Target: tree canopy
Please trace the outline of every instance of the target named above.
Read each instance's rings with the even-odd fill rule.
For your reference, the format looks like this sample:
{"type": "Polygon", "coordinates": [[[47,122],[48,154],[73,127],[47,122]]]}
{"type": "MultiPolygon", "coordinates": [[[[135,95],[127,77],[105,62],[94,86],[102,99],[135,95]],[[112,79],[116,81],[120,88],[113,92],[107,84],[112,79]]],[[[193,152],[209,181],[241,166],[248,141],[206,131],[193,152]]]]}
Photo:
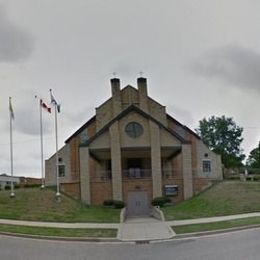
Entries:
{"type": "Polygon", "coordinates": [[[260,168],[260,144],[259,142],[259,146],[255,148],[252,150],[251,151],[249,155],[246,163],[249,167],[256,168],[260,168]]]}
{"type": "Polygon", "coordinates": [[[240,146],[243,140],[242,136],[243,128],[238,126],[231,117],[225,117],[224,115],[220,117],[211,116],[209,119],[204,118],[199,121],[199,127],[195,130],[205,144],[212,150],[217,153],[221,155],[222,159],[222,163],[227,167],[233,167],[242,166],[242,161],[245,157],[241,150],[240,146]]]}

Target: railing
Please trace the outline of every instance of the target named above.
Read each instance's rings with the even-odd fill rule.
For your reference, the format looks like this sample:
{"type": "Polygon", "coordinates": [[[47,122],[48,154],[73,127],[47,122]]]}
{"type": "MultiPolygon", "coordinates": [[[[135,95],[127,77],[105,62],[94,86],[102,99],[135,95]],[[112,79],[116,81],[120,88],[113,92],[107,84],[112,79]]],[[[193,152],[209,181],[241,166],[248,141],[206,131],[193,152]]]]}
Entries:
{"type": "MultiPolygon", "coordinates": [[[[149,169],[131,168],[129,169],[123,169],[122,172],[122,178],[125,179],[148,179],[152,178],[152,171],[153,170],[149,169]]],[[[91,176],[91,181],[94,182],[104,182],[111,181],[112,179],[112,171],[107,170],[103,170],[95,173],[94,176],[91,176]]],[[[181,170],[179,169],[165,170],[163,168],[162,173],[162,178],[168,179],[169,178],[173,178],[181,175],[181,170]]]]}
{"type": "Polygon", "coordinates": [[[152,174],[152,173],[151,169],[147,169],[133,168],[129,168],[131,169],[126,169],[122,171],[122,175],[123,179],[147,179],[151,178],[152,174]]]}

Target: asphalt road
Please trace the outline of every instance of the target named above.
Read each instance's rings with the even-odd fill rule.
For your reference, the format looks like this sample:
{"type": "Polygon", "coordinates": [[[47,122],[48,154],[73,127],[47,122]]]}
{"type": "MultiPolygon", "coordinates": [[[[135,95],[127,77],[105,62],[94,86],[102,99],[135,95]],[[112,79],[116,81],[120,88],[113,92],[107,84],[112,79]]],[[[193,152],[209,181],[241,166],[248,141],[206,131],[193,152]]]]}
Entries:
{"type": "Polygon", "coordinates": [[[190,259],[195,260],[226,260],[224,259],[233,260],[260,260],[260,229],[246,230],[242,231],[192,239],[176,240],[169,242],[150,244],[135,245],[125,244],[98,244],[82,242],[72,242],[52,241],[28,239],[0,236],[0,260],[49,260],[53,259],[58,260],[117,260],[121,259],[126,260],[144,259],[155,260],[171,259],[186,260],[190,259]]]}

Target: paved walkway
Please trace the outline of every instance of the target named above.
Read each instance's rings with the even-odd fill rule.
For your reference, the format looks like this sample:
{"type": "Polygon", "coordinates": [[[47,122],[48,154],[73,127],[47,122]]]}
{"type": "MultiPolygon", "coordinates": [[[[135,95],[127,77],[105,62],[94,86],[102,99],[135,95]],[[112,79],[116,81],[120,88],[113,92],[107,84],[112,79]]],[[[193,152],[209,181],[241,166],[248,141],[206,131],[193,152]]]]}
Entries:
{"type": "Polygon", "coordinates": [[[19,225],[24,226],[43,227],[65,228],[74,228],[78,229],[83,228],[101,228],[99,229],[106,228],[113,228],[117,229],[120,227],[120,223],[66,223],[48,222],[44,222],[26,221],[14,220],[0,219],[0,224],[19,225]]]}
{"type": "Polygon", "coordinates": [[[135,217],[131,218],[128,218],[123,224],[122,222],[118,234],[117,238],[123,241],[141,241],[152,240],[167,239],[171,238],[176,235],[175,234],[168,224],[165,222],[160,221],[150,217],[135,217]]]}
{"type": "Polygon", "coordinates": [[[215,222],[231,220],[246,218],[253,217],[260,217],[260,212],[255,212],[257,213],[249,213],[233,215],[223,216],[213,217],[205,218],[191,219],[183,220],[167,221],[168,225],[173,226],[177,226],[193,224],[211,223],[215,222]]]}
{"type": "Polygon", "coordinates": [[[253,217],[260,217],[260,212],[255,213],[250,213],[234,215],[216,217],[193,219],[185,220],[165,221],[165,222],[157,220],[153,218],[146,217],[140,218],[131,218],[127,219],[125,223],[68,223],[46,222],[25,221],[0,219],[0,224],[17,225],[27,226],[42,227],[71,228],[99,228],[97,229],[113,228],[118,229],[118,233],[117,238],[123,241],[139,241],[167,239],[171,238],[175,235],[174,231],[169,226],[176,226],[194,224],[209,223],[230,220],[246,218],[253,217]]]}

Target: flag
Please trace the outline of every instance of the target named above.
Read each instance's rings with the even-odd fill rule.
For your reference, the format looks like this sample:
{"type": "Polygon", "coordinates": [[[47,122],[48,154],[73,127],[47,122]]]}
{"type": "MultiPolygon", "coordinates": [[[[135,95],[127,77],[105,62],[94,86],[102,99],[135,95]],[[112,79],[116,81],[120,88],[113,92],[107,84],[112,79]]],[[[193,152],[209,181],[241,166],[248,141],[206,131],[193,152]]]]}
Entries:
{"type": "Polygon", "coordinates": [[[45,102],[43,102],[40,98],[40,103],[41,107],[45,109],[47,112],[51,113],[51,108],[47,106],[45,102]]]}
{"type": "Polygon", "coordinates": [[[51,98],[51,103],[55,105],[57,105],[58,104],[52,93],[53,92],[50,92],[51,98]]]}
{"type": "Polygon", "coordinates": [[[50,88],[51,102],[51,103],[57,107],[57,110],[59,114],[61,110],[61,108],[60,104],[58,104],[58,103],[54,97],[50,88]]]}
{"type": "Polygon", "coordinates": [[[9,97],[9,110],[11,118],[14,120],[14,113],[11,101],[11,97],[9,97]]]}

